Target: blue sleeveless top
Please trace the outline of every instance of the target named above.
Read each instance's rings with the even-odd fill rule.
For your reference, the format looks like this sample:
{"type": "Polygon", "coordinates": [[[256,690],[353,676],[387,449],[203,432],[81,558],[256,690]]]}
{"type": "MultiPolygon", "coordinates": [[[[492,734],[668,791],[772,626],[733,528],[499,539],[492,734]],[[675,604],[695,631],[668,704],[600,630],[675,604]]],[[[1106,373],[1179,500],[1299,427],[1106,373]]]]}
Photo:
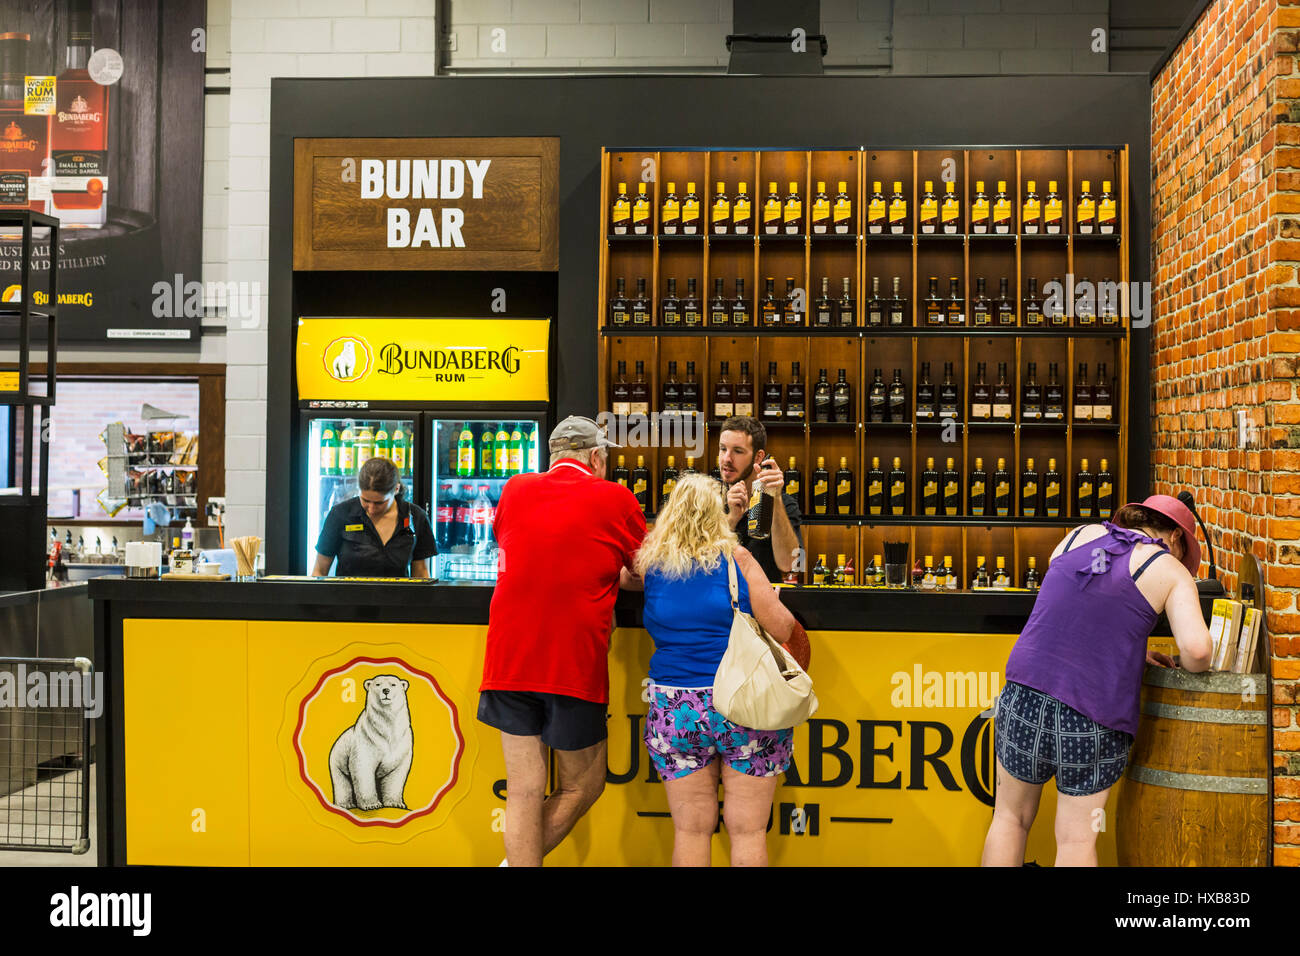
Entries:
{"type": "MultiPolygon", "coordinates": [[[[728,583],[727,560],[720,558],[717,567],[711,571],[699,569],[685,579],[670,579],[652,570],[645,576],[643,622],[656,645],[649,666],[649,676],[655,683],[668,686],[698,688],[711,687],[718,667],[727,648],[733,620],[728,583]]],[[[746,580],[737,566],[738,599],[741,611],[751,612],[746,580]]]]}

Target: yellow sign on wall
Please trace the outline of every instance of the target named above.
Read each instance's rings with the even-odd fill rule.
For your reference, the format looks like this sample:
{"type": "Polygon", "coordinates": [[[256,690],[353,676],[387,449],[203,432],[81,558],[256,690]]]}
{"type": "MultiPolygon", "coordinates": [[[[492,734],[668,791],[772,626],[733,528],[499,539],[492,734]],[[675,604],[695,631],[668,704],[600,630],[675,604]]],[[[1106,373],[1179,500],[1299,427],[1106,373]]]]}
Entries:
{"type": "Polygon", "coordinates": [[[489,401],[544,402],[549,400],[549,319],[498,319],[316,318],[299,318],[296,360],[298,396],[301,400],[426,401],[489,401]]]}

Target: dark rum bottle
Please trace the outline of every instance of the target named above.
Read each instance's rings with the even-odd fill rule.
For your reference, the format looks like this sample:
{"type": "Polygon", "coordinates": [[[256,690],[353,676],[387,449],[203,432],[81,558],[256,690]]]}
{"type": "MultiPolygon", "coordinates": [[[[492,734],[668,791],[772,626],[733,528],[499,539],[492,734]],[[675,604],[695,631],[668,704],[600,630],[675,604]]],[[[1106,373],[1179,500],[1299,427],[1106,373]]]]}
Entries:
{"type": "Polygon", "coordinates": [[[1078,373],[1074,387],[1073,421],[1078,422],[1092,421],[1093,394],[1092,389],[1087,380],[1087,363],[1079,363],[1078,373]]]}
{"type": "Polygon", "coordinates": [[[769,362],[769,377],[763,388],[762,407],[761,416],[763,420],[781,420],[783,415],[783,387],[777,377],[777,362],[769,362]]]}
{"type": "Polygon", "coordinates": [[[661,387],[661,402],[660,411],[667,414],[677,414],[681,409],[681,386],[677,379],[677,361],[669,361],[667,375],[661,387]]]}
{"type": "Polygon", "coordinates": [[[1058,518],[1061,514],[1061,475],[1057,470],[1055,458],[1049,458],[1048,467],[1043,479],[1043,513],[1046,518],[1058,518]]]}
{"type": "Polygon", "coordinates": [[[1043,421],[1064,421],[1064,391],[1057,378],[1057,363],[1053,362],[1049,364],[1049,379],[1043,390],[1044,412],[1043,421]]]}
{"type": "Polygon", "coordinates": [[[893,280],[893,292],[888,304],[889,318],[889,326],[894,327],[902,327],[908,324],[907,319],[907,299],[901,291],[901,277],[895,276],[893,280]]]}
{"type": "Polygon", "coordinates": [[[627,380],[626,371],[626,361],[620,360],[617,364],[616,376],[611,388],[611,411],[616,416],[625,416],[629,414],[631,401],[630,386],[627,380]]]}
{"type": "Polygon", "coordinates": [[[744,279],[737,277],[735,285],[736,294],[730,305],[731,317],[731,326],[736,327],[750,327],[752,323],[748,302],[744,293],[744,279]]]}
{"type": "Polygon", "coordinates": [[[972,421],[989,420],[992,416],[992,395],[991,390],[985,379],[985,363],[977,363],[976,380],[971,389],[971,409],[970,416],[972,421]]]}
{"type": "Polygon", "coordinates": [[[610,302],[610,325],[616,327],[625,327],[631,324],[631,315],[630,306],[626,297],[625,280],[622,276],[616,279],[616,291],[610,302]]]}
{"type": "Polygon", "coordinates": [[[803,480],[802,471],[798,468],[796,458],[792,455],[788,460],[788,466],[783,475],[785,486],[784,493],[792,497],[796,502],[798,509],[802,513],[805,509],[803,492],[802,488],[803,480]]]}
{"type": "Polygon", "coordinates": [[[800,362],[793,362],[790,381],[786,388],[785,419],[789,421],[801,422],[805,421],[806,415],[805,387],[800,372],[800,362]]]}
{"type": "Polygon", "coordinates": [[[1097,517],[1104,520],[1108,520],[1113,516],[1115,501],[1113,477],[1108,468],[1108,459],[1102,458],[1100,465],[1100,469],[1096,477],[1096,493],[1097,517]]]}
{"type": "Polygon", "coordinates": [[[733,414],[742,417],[754,417],[754,396],[755,388],[749,377],[749,363],[741,361],[740,366],[740,372],[738,381],[734,387],[734,407],[733,414]]]}
{"type": "Polygon", "coordinates": [[[715,383],[713,399],[714,407],[714,418],[718,420],[724,420],[731,417],[735,414],[735,395],[733,387],[729,380],[729,365],[728,361],[721,361],[719,377],[715,383]]]}
{"type": "Polygon", "coordinates": [[[907,421],[906,397],[906,390],[901,370],[896,368],[893,379],[888,388],[888,421],[896,423],[902,423],[907,421]]]}
{"type": "Polygon", "coordinates": [[[700,385],[696,378],[694,361],[687,361],[686,380],[682,384],[682,408],[684,412],[696,416],[702,412],[702,399],[700,385]]]}
{"type": "Polygon", "coordinates": [[[790,327],[804,325],[804,307],[801,296],[796,294],[795,279],[787,276],[785,296],[781,304],[781,315],[782,325],[790,327]]]}
{"type": "Polygon", "coordinates": [[[922,514],[926,516],[937,516],[939,512],[940,488],[940,476],[934,465],[934,457],[927,457],[926,464],[921,476],[922,494],[922,514]]]}
{"type": "Polygon", "coordinates": [[[1003,362],[998,362],[998,379],[992,388],[993,398],[992,416],[994,420],[1006,422],[1012,421],[1014,404],[1013,388],[1007,380],[1007,364],[1003,362]]]}
{"type": "Polygon", "coordinates": [[[1024,326],[1029,327],[1040,328],[1044,326],[1044,320],[1042,298],[1038,292],[1037,277],[1029,277],[1028,282],[1028,290],[1024,300],[1024,326]]]}
{"type": "Polygon", "coordinates": [[[818,456],[817,461],[817,466],[814,470],[811,477],[812,485],[811,501],[814,515],[824,515],[830,513],[829,475],[825,467],[825,458],[818,456]]]}
{"type": "Polygon", "coordinates": [[[878,456],[873,456],[871,467],[867,475],[867,490],[866,495],[867,513],[871,515],[880,515],[884,513],[885,503],[885,475],[880,466],[880,460],[878,456]]]}
{"type": "Polygon", "coordinates": [[[630,413],[636,415],[648,415],[650,411],[650,385],[645,381],[644,368],[644,361],[638,360],[635,364],[635,378],[630,387],[630,413]]]}
{"type": "Polygon", "coordinates": [[[678,471],[675,465],[675,459],[674,455],[668,455],[667,463],[661,473],[659,509],[662,510],[676,485],[679,475],[678,471]]]}
{"type": "Polygon", "coordinates": [[[813,389],[813,421],[822,423],[831,421],[832,409],[832,391],[831,386],[827,379],[827,369],[819,369],[819,378],[813,389]]]}
{"type": "Polygon", "coordinates": [[[772,328],[779,327],[781,323],[781,305],[775,296],[774,285],[774,277],[766,277],[765,291],[760,302],[760,324],[765,328],[772,328]]]}
{"type": "Polygon", "coordinates": [[[987,509],[988,474],[984,469],[982,458],[977,457],[968,482],[969,494],[968,514],[973,517],[980,517],[985,516],[987,509]]]}
{"type": "Polygon", "coordinates": [[[851,419],[851,388],[846,379],[846,369],[838,369],[838,381],[833,385],[832,396],[832,411],[833,421],[839,423],[848,423],[851,419]]]}
{"type": "Polygon", "coordinates": [[[1002,327],[1010,327],[1016,324],[1015,306],[1009,295],[1007,278],[1003,276],[1000,280],[999,295],[996,306],[997,318],[997,324],[1002,327]]]}
{"type": "Polygon", "coordinates": [[[700,328],[703,323],[703,314],[700,301],[697,294],[696,281],[695,277],[688,277],[687,282],[687,294],[682,303],[682,320],[683,326],[691,328],[700,328]]]}
{"type": "Polygon", "coordinates": [[[1082,459],[1080,469],[1076,475],[1075,486],[1075,511],[1077,516],[1083,518],[1093,518],[1095,513],[1095,479],[1088,466],[1088,459],[1082,459]]]}
{"type": "Polygon", "coordinates": [[[1020,514],[1025,517],[1036,517],[1041,516],[1039,475],[1036,471],[1033,458],[1027,458],[1026,467],[1021,476],[1020,489],[1020,514]]]}
{"type": "Polygon", "coordinates": [[[965,309],[965,301],[960,294],[960,279],[956,277],[950,277],[949,294],[945,304],[946,313],[945,324],[951,327],[962,327],[966,326],[965,309]]]}
{"type": "Polygon", "coordinates": [[[947,361],[944,366],[944,378],[939,387],[938,415],[940,420],[949,419],[960,421],[960,412],[959,389],[953,377],[953,363],[947,361]]]}
{"type": "Polygon", "coordinates": [[[840,457],[840,467],[835,476],[835,487],[836,513],[840,515],[848,515],[853,513],[854,505],[854,492],[852,471],[848,467],[847,457],[840,457]]]}
{"type": "Polygon", "coordinates": [[[972,326],[978,328],[991,325],[991,308],[986,293],[986,280],[982,276],[977,278],[976,292],[972,302],[971,312],[972,318],[972,326]]]}
{"type": "Polygon", "coordinates": [[[945,467],[941,475],[943,503],[943,514],[948,517],[961,515],[961,502],[960,475],[955,467],[954,458],[950,457],[946,459],[945,467]]]}
{"type": "Polygon", "coordinates": [[[725,281],[721,278],[714,278],[714,293],[709,305],[709,319],[708,324],[712,327],[724,327],[730,324],[730,311],[728,303],[723,293],[725,281]]]}
{"type": "Polygon", "coordinates": [[[945,313],[943,300],[938,291],[938,278],[931,276],[929,280],[929,289],[925,301],[926,326],[942,326],[945,313]]]}
{"type": "Polygon", "coordinates": [[[675,278],[668,278],[667,283],[667,291],[661,302],[660,323],[663,327],[670,328],[679,327],[681,323],[681,315],[680,302],[677,295],[677,286],[675,278]]]}
{"type": "Polygon", "coordinates": [[[1043,420],[1043,391],[1036,378],[1036,362],[1029,362],[1027,377],[1022,387],[1021,416],[1022,422],[1038,422],[1043,420]]]}
{"type": "Polygon", "coordinates": [[[637,291],[632,303],[632,327],[649,327],[651,323],[651,314],[650,301],[646,293],[646,279],[642,277],[637,279],[637,291]]]}
{"type": "Polygon", "coordinates": [[[936,416],[936,392],[934,384],[930,381],[930,367],[929,362],[923,362],[921,368],[920,380],[917,385],[916,392],[916,421],[933,421],[936,416]]]}
{"type": "Polygon", "coordinates": [[[648,517],[652,512],[652,504],[648,486],[649,472],[645,465],[644,456],[638,454],[636,466],[631,475],[631,488],[644,514],[648,517]]]}
{"type": "Polygon", "coordinates": [[[630,473],[625,463],[625,456],[619,454],[616,467],[613,469],[611,479],[624,487],[630,487],[630,473]]]}
{"type": "Polygon", "coordinates": [[[999,457],[993,481],[994,512],[997,517],[1006,517],[1010,515],[1012,498],[1011,491],[1011,476],[1005,466],[1005,459],[999,457]]]}
{"type": "Polygon", "coordinates": [[[854,327],[857,323],[854,300],[851,294],[849,277],[843,277],[842,282],[842,288],[841,295],[836,305],[837,326],[842,327],[854,327]]]}
{"type": "Polygon", "coordinates": [[[813,326],[820,328],[830,328],[834,320],[834,310],[833,303],[829,296],[829,277],[822,277],[821,293],[815,302],[813,326]]]}
{"type": "Polygon", "coordinates": [[[879,291],[880,277],[875,275],[872,279],[872,293],[867,303],[866,322],[869,327],[883,327],[885,319],[886,304],[879,291]]]}
{"type": "Polygon", "coordinates": [[[896,516],[908,514],[908,499],[906,475],[902,468],[901,458],[895,457],[893,461],[893,467],[888,475],[889,488],[890,514],[896,516]]]}
{"type": "Polygon", "coordinates": [[[875,368],[873,380],[869,389],[868,400],[869,409],[868,414],[868,422],[882,423],[887,420],[887,392],[880,368],[875,368]]]}
{"type": "Polygon", "coordinates": [[[1111,422],[1114,418],[1113,400],[1111,384],[1105,363],[1100,362],[1096,382],[1093,388],[1093,411],[1092,420],[1100,422],[1111,422]]]}

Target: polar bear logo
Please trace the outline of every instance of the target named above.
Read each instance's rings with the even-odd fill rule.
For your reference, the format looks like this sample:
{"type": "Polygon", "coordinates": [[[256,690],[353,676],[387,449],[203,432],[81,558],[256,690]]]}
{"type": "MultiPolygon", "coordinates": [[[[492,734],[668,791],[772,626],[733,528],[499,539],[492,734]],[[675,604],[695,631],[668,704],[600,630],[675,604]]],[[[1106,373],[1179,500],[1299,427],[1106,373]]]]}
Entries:
{"type": "Polygon", "coordinates": [[[413,736],[406,692],[410,682],[392,675],[379,675],[364,681],[366,700],[364,708],[354,725],[343,731],[330,749],[329,762],[334,805],[343,809],[375,810],[381,807],[407,809],[403,793],[413,757],[413,736]]]}
{"type": "Polygon", "coordinates": [[[351,378],[356,365],[356,357],[355,342],[351,340],[346,340],[340,353],[333,362],[333,374],[339,381],[346,381],[351,378]]]}

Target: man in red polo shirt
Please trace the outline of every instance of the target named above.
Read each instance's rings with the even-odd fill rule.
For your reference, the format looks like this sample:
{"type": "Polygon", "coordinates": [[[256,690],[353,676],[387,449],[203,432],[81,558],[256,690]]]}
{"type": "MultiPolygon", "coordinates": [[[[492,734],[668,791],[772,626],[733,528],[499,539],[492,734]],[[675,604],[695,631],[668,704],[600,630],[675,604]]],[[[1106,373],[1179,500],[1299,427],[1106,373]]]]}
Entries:
{"type": "Polygon", "coordinates": [[[545,854],[558,845],[602,792],[607,769],[608,648],[615,604],[621,580],[626,580],[647,528],[634,494],[620,484],[605,480],[609,442],[593,420],[574,416],[561,421],[549,438],[551,465],[547,473],[515,475],[506,483],[497,506],[494,530],[500,551],[498,580],[491,603],[478,720],[500,730],[507,774],[505,842],[509,866],[539,866],[545,854]],[[557,789],[547,798],[547,746],[557,753],[557,789]]]}

